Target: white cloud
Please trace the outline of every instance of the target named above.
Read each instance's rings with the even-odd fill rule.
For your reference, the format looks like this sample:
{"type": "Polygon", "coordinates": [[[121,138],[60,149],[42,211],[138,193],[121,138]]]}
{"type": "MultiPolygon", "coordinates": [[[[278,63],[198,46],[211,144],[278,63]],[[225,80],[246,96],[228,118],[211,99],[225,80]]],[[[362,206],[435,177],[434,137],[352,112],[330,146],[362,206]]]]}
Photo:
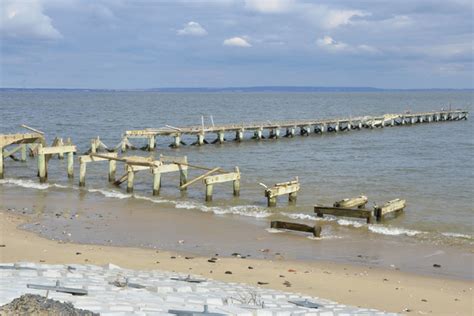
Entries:
{"type": "Polygon", "coordinates": [[[318,47],[319,47],[329,52],[334,52],[334,53],[338,52],[353,53],[364,53],[375,54],[381,52],[377,48],[367,45],[363,44],[359,45],[352,45],[342,42],[334,40],[332,37],[326,35],[322,38],[318,39],[316,43],[318,47]]]}
{"type": "Polygon", "coordinates": [[[185,25],[183,29],[177,31],[177,34],[180,35],[199,36],[204,36],[208,34],[206,30],[198,23],[193,21],[190,21],[185,25]]]}
{"type": "Polygon", "coordinates": [[[225,46],[244,47],[250,47],[252,46],[245,38],[241,37],[234,37],[224,40],[223,45],[225,46]]]}
{"type": "Polygon", "coordinates": [[[245,0],[245,8],[250,10],[255,11],[262,13],[280,13],[289,11],[293,6],[296,2],[293,0],[245,0]]]}
{"type": "Polygon", "coordinates": [[[45,39],[49,40],[62,38],[61,34],[52,24],[52,19],[43,12],[43,8],[39,0],[22,1],[6,0],[2,0],[0,17],[0,30],[3,35],[10,37],[36,39],[45,39]]]}
{"type": "Polygon", "coordinates": [[[369,13],[363,11],[357,10],[339,10],[329,9],[324,15],[322,19],[322,26],[328,29],[331,29],[350,24],[352,23],[352,18],[357,17],[364,17],[370,15],[369,13]]]}

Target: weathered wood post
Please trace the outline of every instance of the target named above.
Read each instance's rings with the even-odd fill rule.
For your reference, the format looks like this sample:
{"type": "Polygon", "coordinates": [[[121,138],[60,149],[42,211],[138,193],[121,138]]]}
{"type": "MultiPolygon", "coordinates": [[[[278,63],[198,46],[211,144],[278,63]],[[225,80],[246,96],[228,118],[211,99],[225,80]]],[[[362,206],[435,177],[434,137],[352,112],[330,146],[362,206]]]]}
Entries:
{"type": "Polygon", "coordinates": [[[67,170],[68,178],[73,178],[74,176],[74,152],[68,152],[67,155],[67,170]]]}
{"type": "Polygon", "coordinates": [[[180,147],[181,143],[181,134],[178,133],[174,135],[174,140],[173,147],[177,148],[180,147]]]}
{"type": "Polygon", "coordinates": [[[161,183],[161,174],[159,168],[153,168],[152,172],[153,174],[153,195],[155,196],[159,195],[160,191],[161,183]]]}
{"type": "Polygon", "coordinates": [[[200,146],[204,145],[204,132],[200,132],[197,136],[197,144],[200,146]]]}
{"type": "Polygon", "coordinates": [[[22,162],[26,162],[27,150],[27,145],[25,144],[20,145],[21,147],[21,160],[22,162]]]}
{"type": "Polygon", "coordinates": [[[292,203],[296,203],[297,197],[297,191],[289,193],[289,202],[292,203]]]}
{"type": "Polygon", "coordinates": [[[96,139],[91,139],[91,153],[95,153],[93,154],[97,153],[97,144],[96,139]]]}
{"type": "MultiPolygon", "coordinates": [[[[64,146],[63,138],[58,138],[57,146],[59,147],[60,146],[64,146]]],[[[58,159],[64,159],[64,152],[59,152],[58,155],[58,159]]]]}
{"type": "Polygon", "coordinates": [[[423,123],[424,122],[424,118],[421,114],[419,117],[419,123],[423,123]]]}
{"type": "Polygon", "coordinates": [[[46,182],[47,176],[47,165],[44,152],[43,151],[43,146],[42,144],[38,144],[38,174],[40,179],[40,183],[42,183],[46,182]]]}
{"type": "MultiPolygon", "coordinates": [[[[187,183],[188,175],[188,171],[187,166],[185,166],[181,164],[179,164],[180,180],[180,187],[187,183]]],[[[183,158],[183,162],[186,164],[188,163],[187,156],[184,156],[183,158]]],[[[182,191],[187,190],[187,187],[185,187],[180,190],[182,191]]]]}
{"type": "Polygon", "coordinates": [[[235,170],[235,171],[238,175],[239,173],[239,177],[233,181],[233,195],[236,197],[240,196],[240,171],[238,167],[236,165],[235,170]]]}
{"type": "Polygon", "coordinates": [[[223,131],[219,131],[218,134],[218,140],[220,144],[224,143],[225,139],[225,132],[223,131]]]}
{"type": "Polygon", "coordinates": [[[127,150],[127,138],[125,135],[122,139],[121,145],[121,149],[122,153],[125,153],[127,150]]]}
{"type": "Polygon", "coordinates": [[[351,130],[352,128],[352,123],[350,120],[347,124],[347,130],[351,130]]]}
{"type": "Polygon", "coordinates": [[[148,138],[148,151],[153,151],[155,149],[156,139],[155,135],[150,135],[148,138]]]}
{"type": "Polygon", "coordinates": [[[335,130],[337,133],[340,129],[340,123],[338,120],[335,126],[335,130]]]}
{"type": "Polygon", "coordinates": [[[111,183],[115,182],[116,170],[116,160],[111,160],[113,159],[109,160],[109,166],[108,181],[111,183]]]}
{"type": "Polygon", "coordinates": [[[86,172],[87,163],[83,161],[80,158],[80,164],[79,181],[79,185],[80,187],[84,187],[85,186],[85,182],[86,172]]]}
{"type": "Polygon", "coordinates": [[[241,142],[243,139],[243,131],[244,133],[243,129],[238,129],[240,130],[236,131],[236,141],[241,142]]]}
{"type": "Polygon", "coordinates": [[[254,134],[254,138],[258,140],[261,140],[263,137],[263,128],[261,127],[257,129],[254,134]]]}
{"type": "Polygon", "coordinates": [[[212,201],[213,188],[213,184],[206,184],[206,190],[205,197],[205,201],[208,202],[212,201]]]}
{"type": "Polygon", "coordinates": [[[323,133],[327,131],[327,126],[324,122],[324,124],[322,124],[320,128],[322,134],[323,133]]]}
{"type": "Polygon", "coordinates": [[[3,152],[3,147],[0,146],[0,179],[3,179],[4,177],[4,169],[3,152]]]}
{"type": "Polygon", "coordinates": [[[128,165],[127,166],[127,193],[133,193],[134,179],[134,171],[132,166],[128,165]]]}

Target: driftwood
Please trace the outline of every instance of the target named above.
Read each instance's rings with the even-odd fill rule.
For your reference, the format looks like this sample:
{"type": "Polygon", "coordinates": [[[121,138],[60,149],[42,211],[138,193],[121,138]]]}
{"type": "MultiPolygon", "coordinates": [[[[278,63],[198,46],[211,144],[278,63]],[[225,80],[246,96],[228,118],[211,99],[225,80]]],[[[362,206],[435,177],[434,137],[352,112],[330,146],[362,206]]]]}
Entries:
{"type": "Polygon", "coordinates": [[[316,237],[320,237],[321,233],[321,226],[316,225],[314,226],[305,225],[305,224],[287,222],[279,221],[272,221],[271,224],[271,228],[290,230],[303,232],[307,232],[311,233],[316,237]]]}

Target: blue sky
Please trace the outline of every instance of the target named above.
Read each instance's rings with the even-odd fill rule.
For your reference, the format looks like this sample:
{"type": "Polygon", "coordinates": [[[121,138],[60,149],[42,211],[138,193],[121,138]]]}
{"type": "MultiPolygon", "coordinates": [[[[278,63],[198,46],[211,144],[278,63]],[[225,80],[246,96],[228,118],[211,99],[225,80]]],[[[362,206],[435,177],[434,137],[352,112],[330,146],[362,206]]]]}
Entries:
{"type": "Polygon", "coordinates": [[[471,0],[403,0],[319,1],[295,0],[116,0],[0,0],[1,70],[1,87],[113,88],[205,87],[279,85],[318,86],[369,86],[385,88],[473,88],[473,5],[471,0]]]}

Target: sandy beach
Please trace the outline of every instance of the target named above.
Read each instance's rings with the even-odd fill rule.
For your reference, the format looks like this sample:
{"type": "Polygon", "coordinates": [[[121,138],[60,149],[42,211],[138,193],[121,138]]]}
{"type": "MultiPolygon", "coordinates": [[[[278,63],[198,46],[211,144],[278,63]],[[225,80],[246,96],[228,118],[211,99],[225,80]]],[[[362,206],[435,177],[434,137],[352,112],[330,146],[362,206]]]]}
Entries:
{"type": "Polygon", "coordinates": [[[42,238],[33,233],[16,228],[28,219],[20,215],[1,212],[0,256],[1,262],[10,262],[25,261],[47,263],[87,263],[99,265],[113,263],[127,268],[142,269],[157,269],[196,274],[222,281],[239,282],[256,285],[260,282],[269,283],[261,286],[331,299],[340,303],[373,308],[393,312],[436,315],[469,315],[473,314],[472,295],[473,282],[415,275],[391,269],[385,269],[337,264],[329,262],[307,262],[291,261],[277,258],[273,260],[258,260],[246,258],[220,258],[215,262],[208,262],[210,258],[190,256],[186,254],[136,248],[62,243],[42,238]],[[225,274],[229,270],[233,274],[225,274]]]}

